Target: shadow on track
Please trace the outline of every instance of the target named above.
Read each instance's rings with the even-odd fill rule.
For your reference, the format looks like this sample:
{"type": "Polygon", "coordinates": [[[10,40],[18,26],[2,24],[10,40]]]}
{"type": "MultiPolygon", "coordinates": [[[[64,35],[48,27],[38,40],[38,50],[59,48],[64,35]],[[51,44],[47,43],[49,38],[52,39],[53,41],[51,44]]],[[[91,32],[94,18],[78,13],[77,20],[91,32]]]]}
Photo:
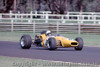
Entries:
{"type": "Polygon", "coordinates": [[[73,49],[75,48],[58,48],[55,50],[48,50],[47,48],[41,47],[31,47],[30,51],[31,50],[40,50],[53,51],[77,51],[75,50],[73,49]]]}

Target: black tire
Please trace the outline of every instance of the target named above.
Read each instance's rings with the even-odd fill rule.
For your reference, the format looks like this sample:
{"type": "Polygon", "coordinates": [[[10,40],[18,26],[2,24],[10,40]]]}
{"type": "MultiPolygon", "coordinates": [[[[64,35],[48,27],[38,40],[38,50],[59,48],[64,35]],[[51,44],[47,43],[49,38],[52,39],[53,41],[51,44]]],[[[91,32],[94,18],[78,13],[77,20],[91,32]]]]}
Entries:
{"type": "Polygon", "coordinates": [[[29,35],[23,35],[20,40],[20,45],[22,49],[29,49],[31,47],[32,41],[31,36],[29,35]]]}
{"type": "Polygon", "coordinates": [[[82,50],[83,48],[83,39],[79,37],[75,39],[79,44],[76,48],[75,46],[75,50],[82,50]]]}
{"type": "Polygon", "coordinates": [[[48,39],[47,43],[47,47],[49,50],[53,50],[57,49],[56,45],[56,41],[55,38],[52,37],[48,39]]]}

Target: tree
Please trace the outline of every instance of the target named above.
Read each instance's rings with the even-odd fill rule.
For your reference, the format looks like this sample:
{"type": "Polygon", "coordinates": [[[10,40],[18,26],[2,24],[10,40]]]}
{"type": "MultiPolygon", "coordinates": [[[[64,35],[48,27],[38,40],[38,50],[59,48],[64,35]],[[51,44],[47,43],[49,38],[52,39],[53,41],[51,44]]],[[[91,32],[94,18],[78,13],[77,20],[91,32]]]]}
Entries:
{"type": "Polygon", "coordinates": [[[95,1],[88,3],[90,4],[87,4],[86,10],[89,11],[94,12],[92,11],[99,12],[100,12],[100,6],[99,8],[100,4],[100,1],[96,0],[93,0],[95,1]]]}
{"type": "Polygon", "coordinates": [[[3,0],[3,2],[0,2],[4,4],[1,6],[5,8],[0,9],[1,14],[2,13],[6,13],[10,11],[8,10],[12,10],[12,7],[14,0],[3,0]]]}
{"type": "MultiPolygon", "coordinates": [[[[83,4],[82,6],[83,0],[68,0],[70,7],[71,5],[70,9],[71,7],[70,11],[81,11],[82,9],[83,4]]],[[[67,8],[68,8],[68,7],[67,6],[67,8]]]]}
{"type": "Polygon", "coordinates": [[[67,0],[45,0],[46,2],[47,3],[48,3],[49,10],[53,13],[62,14],[64,14],[66,10],[66,6],[67,0]]]}
{"type": "Polygon", "coordinates": [[[50,11],[54,14],[64,14],[68,11],[92,11],[99,12],[100,10],[100,6],[99,8],[100,2],[100,0],[0,0],[0,13],[7,13],[11,10],[15,12],[21,11],[19,12],[23,13],[33,11],[35,10],[40,11],[50,11]]]}

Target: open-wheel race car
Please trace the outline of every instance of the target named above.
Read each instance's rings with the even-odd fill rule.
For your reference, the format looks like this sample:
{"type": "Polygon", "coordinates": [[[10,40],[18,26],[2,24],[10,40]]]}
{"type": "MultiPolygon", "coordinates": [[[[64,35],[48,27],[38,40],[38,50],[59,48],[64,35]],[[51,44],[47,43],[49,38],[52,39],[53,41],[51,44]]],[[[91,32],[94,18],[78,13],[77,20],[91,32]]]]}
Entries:
{"type": "Polygon", "coordinates": [[[83,46],[83,39],[79,37],[78,37],[75,39],[70,39],[65,37],[58,34],[56,35],[52,35],[51,31],[47,30],[48,31],[42,31],[40,35],[35,35],[35,37],[33,40],[30,35],[22,35],[21,39],[20,40],[20,45],[22,49],[29,49],[30,48],[32,44],[37,46],[37,47],[41,46],[39,47],[44,47],[50,50],[54,50],[60,47],[65,48],[70,47],[74,47],[76,51],[77,50],[82,50],[83,46]]]}

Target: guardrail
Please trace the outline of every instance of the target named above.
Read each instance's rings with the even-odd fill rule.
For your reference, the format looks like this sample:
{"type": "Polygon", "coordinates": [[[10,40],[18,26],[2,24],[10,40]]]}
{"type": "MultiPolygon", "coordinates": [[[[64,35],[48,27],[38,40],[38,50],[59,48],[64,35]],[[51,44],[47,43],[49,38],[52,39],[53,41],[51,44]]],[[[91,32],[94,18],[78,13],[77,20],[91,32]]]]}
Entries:
{"type": "Polygon", "coordinates": [[[80,24],[74,23],[76,24],[61,23],[57,22],[59,23],[44,23],[46,24],[42,23],[38,23],[34,22],[35,23],[0,23],[0,31],[12,31],[10,32],[17,31],[26,31],[36,33],[38,33],[44,30],[50,30],[55,33],[59,33],[57,34],[62,33],[79,33],[77,34],[86,33],[96,33],[100,34],[100,25],[96,24],[80,24]]]}
{"type": "Polygon", "coordinates": [[[68,12],[66,15],[52,14],[51,13],[47,11],[48,12],[31,12],[26,14],[22,13],[21,14],[19,13],[11,13],[13,12],[7,13],[0,13],[0,31],[4,31],[2,30],[9,31],[19,31],[17,30],[22,31],[29,31],[38,32],[42,30],[46,30],[49,29],[53,31],[53,32],[57,32],[57,33],[61,32],[65,33],[66,32],[74,32],[79,34],[88,32],[89,34],[89,32],[92,33],[100,33],[99,30],[100,32],[100,13],[98,12],[99,13],[91,12],[68,12]]]}
{"type": "Polygon", "coordinates": [[[44,11],[40,12],[34,11],[36,12],[25,13],[27,14],[21,13],[21,15],[18,11],[18,13],[11,13],[13,12],[7,13],[0,13],[0,20],[3,20],[1,21],[0,22],[2,22],[4,20],[9,20],[11,22],[17,22],[15,21],[20,22],[24,22],[25,19],[27,21],[25,22],[31,23],[31,22],[40,20],[45,22],[46,23],[50,22],[50,20],[53,21],[58,21],[62,23],[66,23],[70,21],[74,22],[72,21],[79,23],[87,23],[91,21],[92,24],[100,24],[100,13],[98,12],[99,13],[95,12],[97,13],[93,12],[69,12],[65,15],[54,14],[50,14],[50,12],[49,11],[45,12],[47,11],[42,12],[44,11]],[[17,20],[21,20],[22,21],[17,21],[17,20]]]}

